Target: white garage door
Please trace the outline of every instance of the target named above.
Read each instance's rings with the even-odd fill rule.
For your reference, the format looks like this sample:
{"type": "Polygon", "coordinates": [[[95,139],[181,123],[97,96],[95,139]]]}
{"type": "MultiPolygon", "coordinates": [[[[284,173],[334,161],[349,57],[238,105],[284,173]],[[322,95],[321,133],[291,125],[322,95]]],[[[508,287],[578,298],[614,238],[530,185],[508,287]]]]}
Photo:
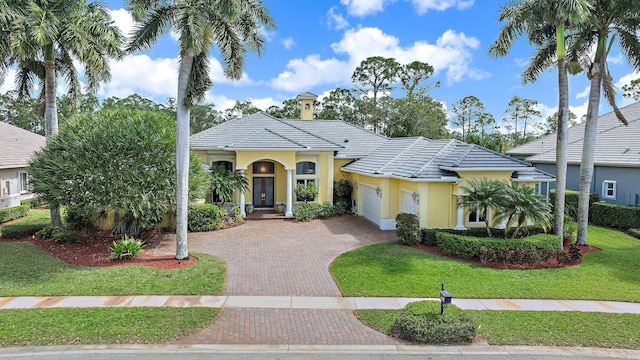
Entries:
{"type": "Polygon", "coordinates": [[[360,193],[362,197],[362,206],[361,215],[376,224],[380,226],[380,199],[377,194],[375,188],[368,186],[364,185],[360,185],[360,193]]]}
{"type": "Polygon", "coordinates": [[[403,191],[403,212],[405,213],[416,214],[417,216],[418,210],[418,206],[416,203],[413,199],[413,193],[408,193],[410,192],[403,191]]]}

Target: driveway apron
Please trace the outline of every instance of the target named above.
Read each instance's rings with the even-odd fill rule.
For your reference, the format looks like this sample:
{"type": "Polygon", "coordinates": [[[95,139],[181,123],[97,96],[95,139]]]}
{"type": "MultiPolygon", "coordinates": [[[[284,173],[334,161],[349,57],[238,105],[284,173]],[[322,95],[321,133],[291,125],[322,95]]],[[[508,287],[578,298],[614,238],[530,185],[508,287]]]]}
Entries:
{"type": "MultiPolygon", "coordinates": [[[[394,231],[381,231],[364,219],[354,216],[344,216],[335,218],[299,223],[285,219],[251,220],[240,226],[206,233],[190,233],[188,239],[189,251],[216,255],[226,260],[228,264],[226,295],[263,296],[342,296],[328,270],[330,264],[335,257],[347,251],[370,244],[394,240],[396,236],[394,231]]],[[[177,342],[185,344],[314,344],[323,345],[360,344],[397,344],[397,340],[377,332],[364,325],[348,310],[293,309],[273,309],[266,304],[265,308],[241,309],[224,309],[216,322],[212,326],[177,342]]],[[[162,246],[155,250],[156,253],[175,253],[175,238],[167,237],[162,246]]]]}

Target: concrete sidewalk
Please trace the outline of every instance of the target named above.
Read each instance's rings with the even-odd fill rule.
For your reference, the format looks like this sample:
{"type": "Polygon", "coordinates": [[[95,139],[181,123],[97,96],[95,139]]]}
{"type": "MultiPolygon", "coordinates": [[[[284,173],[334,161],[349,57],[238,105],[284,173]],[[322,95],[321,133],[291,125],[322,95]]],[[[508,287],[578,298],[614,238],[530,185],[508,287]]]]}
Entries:
{"type": "MultiPolygon", "coordinates": [[[[292,296],[53,296],[49,297],[0,297],[0,309],[63,308],[124,307],[209,307],[235,309],[307,309],[330,310],[382,309],[401,309],[409,303],[422,300],[431,301],[439,301],[439,299],[429,298],[354,297],[314,297],[292,296]]],[[[499,299],[453,299],[453,304],[462,309],[469,310],[518,310],[541,311],[571,311],[640,314],[640,303],[603,301],[565,300],[499,299]]]]}

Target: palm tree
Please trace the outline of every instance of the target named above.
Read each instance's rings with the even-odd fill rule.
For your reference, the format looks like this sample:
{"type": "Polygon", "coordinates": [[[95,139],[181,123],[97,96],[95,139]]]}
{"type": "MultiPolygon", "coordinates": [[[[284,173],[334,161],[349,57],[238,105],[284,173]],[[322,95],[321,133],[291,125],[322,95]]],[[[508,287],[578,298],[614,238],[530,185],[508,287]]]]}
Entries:
{"type": "MultiPolygon", "coordinates": [[[[0,59],[5,67],[16,65],[18,72],[16,81],[19,97],[23,99],[30,98],[36,80],[40,80],[40,92],[39,97],[44,106],[45,133],[47,137],[57,134],[58,126],[56,95],[57,80],[59,76],[65,80],[72,106],[77,106],[82,97],[80,80],[74,61],[83,66],[87,92],[96,92],[101,82],[110,80],[109,58],[121,58],[124,54],[122,49],[123,37],[113,22],[106,7],[98,3],[88,3],[84,0],[16,0],[0,4],[0,8],[7,11],[0,19],[3,31],[7,28],[0,46],[0,59]]],[[[51,204],[51,226],[61,225],[59,209],[57,204],[51,204]]]]}
{"type": "Polygon", "coordinates": [[[552,218],[550,206],[544,197],[536,193],[534,188],[523,183],[515,182],[509,186],[505,187],[506,191],[504,201],[497,206],[498,211],[496,215],[497,221],[501,222],[504,221],[508,230],[515,225],[516,226],[511,238],[515,238],[523,226],[530,223],[544,228],[545,230],[550,227],[552,218]]]}
{"type": "Polygon", "coordinates": [[[558,96],[559,100],[556,154],[556,197],[554,207],[554,214],[555,234],[562,237],[563,231],[567,164],[569,111],[568,96],[568,80],[566,58],[565,32],[567,25],[571,27],[586,21],[590,7],[588,0],[526,0],[516,2],[502,8],[499,21],[507,21],[506,25],[502,28],[496,41],[491,45],[489,53],[495,56],[505,56],[516,39],[524,33],[528,33],[529,41],[537,46],[537,53],[531,60],[529,66],[523,73],[524,82],[534,82],[541,72],[552,65],[554,55],[557,63],[558,75],[558,96]]]}
{"type": "Polygon", "coordinates": [[[211,189],[215,196],[220,200],[221,204],[220,206],[224,206],[224,202],[232,200],[234,192],[239,191],[245,191],[249,189],[248,179],[238,170],[234,171],[228,169],[223,165],[217,164],[212,166],[210,179],[211,183],[211,189]]]}
{"type": "Polygon", "coordinates": [[[244,65],[244,58],[248,50],[260,53],[264,46],[264,42],[261,32],[263,28],[274,29],[275,24],[260,0],[211,0],[207,1],[179,0],[168,1],[129,0],[133,17],[139,22],[127,47],[129,52],[147,49],[169,30],[173,30],[179,35],[180,59],[176,105],[177,127],[176,160],[177,175],[176,204],[176,259],[188,259],[187,242],[187,228],[190,108],[204,98],[205,93],[213,85],[209,74],[209,62],[208,55],[215,44],[219,47],[226,76],[232,79],[239,79],[244,65]]]}
{"type": "Polygon", "coordinates": [[[636,69],[640,69],[640,2],[636,0],[599,0],[592,2],[592,8],[588,19],[571,38],[573,42],[569,56],[575,59],[584,58],[591,53],[595,46],[595,52],[593,59],[589,61],[587,75],[590,80],[590,89],[580,171],[580,181],[577,244],[587,245],[587,231],[589,211],[589,196],[594,168],[595,141],[597,128],[598,112],[600,102],[601,88],[604,92],[605,98],[613,108],[616,115],[621,122],[626,125],[627,121],[617,107],[615,101],[615,92],[612,79],[607,66],[607,57],[617,37],[621,49],[628,62],[636,69]]]}
{"type": "Polygon", "coordinates": [[[507,185],[505,181],[489,180],[484,178],[480,179],[473,179],[460,188],[467,194],[462,197],[463,204],[470,211],[478,213],[484,220],[488,236],[491,237],[489,211],[490,209],[497,210],[497,208],[506,202],[506,192],[507,185]]]}

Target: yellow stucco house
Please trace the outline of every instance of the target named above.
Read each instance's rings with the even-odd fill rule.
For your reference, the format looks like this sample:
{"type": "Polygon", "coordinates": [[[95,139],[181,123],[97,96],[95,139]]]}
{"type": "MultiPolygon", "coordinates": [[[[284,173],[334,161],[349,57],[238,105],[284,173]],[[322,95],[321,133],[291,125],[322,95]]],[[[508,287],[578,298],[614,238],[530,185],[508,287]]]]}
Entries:
{"type": "Polygon", "coordinates": [[[319,190],[317,201],[333,201],[333,181],[348,179],[354,186],[352,207],[355,213],[366,218],[385,231],[395,229],[395,216],[402,212],[418,214],[421,228],[460,228],[484,226],[480,218],[458,206],[459,187],[470,179],[481,178],[499,179],[524,182],[542,189],[549,186],[539,186],[554,180],[553,176],[538,170],[530,164],[492,151],[482,147],[453,140],[431,140],[419,137],[407,138],[388,138],[339,120],[313,120],[313,103],[317,96],[305,92],[296,98],[301,104],[301,120],[279,119],[260,113],[222,123],[191,137],[191,146],[198,154],[200,161],[210,166],[217,163],[243,173],[249,180],[249,191],[237,194],[234,201],[244,213],[245,204],[253,204],[256,209],[268,209],[279,203],[286,204],[285,216],[291,217],[296,203],[294,191],[295,184],[313,182],[319,190]]]}

